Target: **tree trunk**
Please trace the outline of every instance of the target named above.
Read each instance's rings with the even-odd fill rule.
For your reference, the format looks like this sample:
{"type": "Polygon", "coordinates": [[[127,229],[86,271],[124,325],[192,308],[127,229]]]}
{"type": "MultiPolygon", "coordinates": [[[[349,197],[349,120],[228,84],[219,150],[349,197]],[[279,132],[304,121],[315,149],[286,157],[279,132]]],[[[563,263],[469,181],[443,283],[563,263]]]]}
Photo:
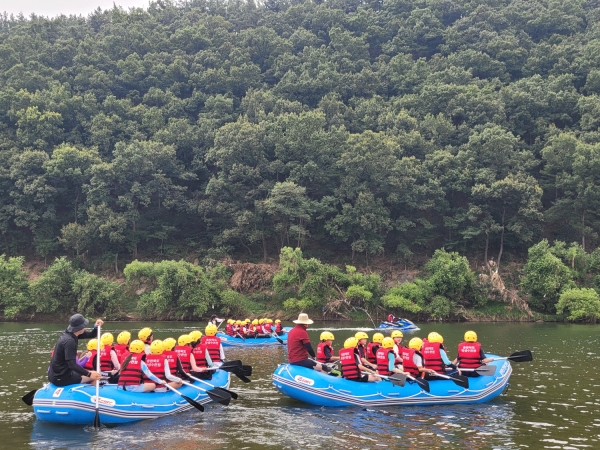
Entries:
{"type": "Polygon", "coordinates": [[[582,248],[584,251],[586,250],[585,245],[585,209],[582,214],[582,248]]]}
{"type": "MultiPolygon", "coordinates": [[[[138,252],[137,243],[138,242],[134,241],[133,253],[133,258],[136,259],[137,259],[138,252]]],[[[133,228],[134,240],[136,239],[136,222],[134,219],[133,224],[133,228]]]]}
{"type": "Polygon", "coordinates": [[[489,246],[489,230],[486,230],[485,234],[486,234],[485,248],[484,257],[484,264],[486,268],[489,268],[488,252],[489,246]]]}
{"type": "Polygon", "coordinates": [[[74,215],[75,213],[75,223],[77,223],[77,220],[78,204],[80,196],[80,192],[78,189],[77,194],[75,200],[74,215]]]}
{"type": "Polygon", "coordinates": [[[244,248],[246,248],[249,253],[250,256],[252,256],[252,252],[250,247],[246,245],[245,244],[240,236],[239,241],[244,248]]]}
{"type": "Polygon", "coordinates": [[[500,266],[502,254],[503,252],[503,242],[505,227],[504,223],[505,219],[505,215],[506,209],[504,206],[503,210],[502,219],[502,228],[501,237],[500,248],[498,256],[497,263],[496,273],[499,273],[500,266]]]}
{"type": "Polygon", "coordinates": [[[115,274],[117,275],[119,274],[118,267],[118,252],[116,252],[115,255],[115,274]]]}
{"type": "Polygon", "coordinates": [[[264,233],[261,233],[262,244],[263,248],[263,262],[266,263],[267,261],[268,254],[267,253],[267,248],[266,241],[264,235],[264,233]]]}

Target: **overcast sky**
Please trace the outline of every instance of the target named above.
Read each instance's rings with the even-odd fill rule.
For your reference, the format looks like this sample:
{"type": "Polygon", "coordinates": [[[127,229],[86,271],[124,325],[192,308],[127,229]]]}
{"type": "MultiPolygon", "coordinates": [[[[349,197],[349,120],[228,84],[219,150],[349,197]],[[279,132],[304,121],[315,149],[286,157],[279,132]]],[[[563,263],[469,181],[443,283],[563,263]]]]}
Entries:
{"type": "Polygon", "coordinates": [[[6,12],[9,14],[19,14],[21,11],[26,17],[32,13],[44,16],[56,16],[62,14],[68,15],[73,14],[86,16],[91,12],[99,7],[104,10],[112,8],[114,3],[126,9],[133,7],[147,7],[150,0],[0,0],[0,12],[6,12]]]}

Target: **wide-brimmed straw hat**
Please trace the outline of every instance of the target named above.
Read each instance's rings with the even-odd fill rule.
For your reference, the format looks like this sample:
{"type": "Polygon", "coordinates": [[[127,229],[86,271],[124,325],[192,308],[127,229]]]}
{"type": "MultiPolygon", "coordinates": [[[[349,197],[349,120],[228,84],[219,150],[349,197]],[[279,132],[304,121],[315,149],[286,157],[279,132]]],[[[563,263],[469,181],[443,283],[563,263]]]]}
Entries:
{"type": "Polygon", "coordinates": [[[305,313],[300,313],[297,320],[293,320],[294,323],[299,324],[310,324],[314,323],[313,320],[309,319],[307,314],[305,313]]]}

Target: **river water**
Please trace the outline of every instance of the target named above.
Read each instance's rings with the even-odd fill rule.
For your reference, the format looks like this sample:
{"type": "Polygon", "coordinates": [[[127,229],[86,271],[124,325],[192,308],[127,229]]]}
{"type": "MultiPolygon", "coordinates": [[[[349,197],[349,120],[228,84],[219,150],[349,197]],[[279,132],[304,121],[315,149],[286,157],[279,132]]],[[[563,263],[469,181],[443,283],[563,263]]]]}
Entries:
{"type": "MultiPolygon", "coordinates": [[[[379,409],[318,407],[304,404],[283,396],[272,386],[271,375],[278,364],[287,361],[284,346],[259,349],[226,349],[227,359],[240,359],[253,366],[252,383],[245,384],[233,377],[231,389],[239,393],[239,398],[226,407],[210,403],[204,413],[192,410],[178,415],[95,431],[90,427],[69,427],[43,424],[35,419],[31,409],[21,401],[21,396],[45,383],[50,351],[64,326],[45,323],[1,323],[0,331],[0,449],[106,448],[127,449],[209,449],[316,448],[321,450],[338,447],[347,449],[390,448],[453,448],[470,449],[493,448],[538,448],[569,449],[600,448],[600,393],[598,375],[600,349],[598,325],[533,324],[423,324],[415,335],[422,337],[433,330],[443,334],[451,359],[456,355],[456,346],[468,328],[477,331],[485,351],[505,356],[517,350],[532,349],[535,361],[528,363],[513,363],[513,372],[508,393],[489,403],[472,405],[414,407],[391,407],[379,409]]],[[[130,323],[107,323],[102,329],[116,334],[126,328],[135,332],[144,326],[152,326],[156,338],[177,337],[194,329],[195,323],[130,323]]],[[[321,330],[330,330],[335,334],[334,348],[339,349],[345,339],[360,329],[372,336],[372,323],[316,323],[308,329],[315,347],[321,330]]],[[[406,333],[405,340],[413,335],[406,333]]]]}

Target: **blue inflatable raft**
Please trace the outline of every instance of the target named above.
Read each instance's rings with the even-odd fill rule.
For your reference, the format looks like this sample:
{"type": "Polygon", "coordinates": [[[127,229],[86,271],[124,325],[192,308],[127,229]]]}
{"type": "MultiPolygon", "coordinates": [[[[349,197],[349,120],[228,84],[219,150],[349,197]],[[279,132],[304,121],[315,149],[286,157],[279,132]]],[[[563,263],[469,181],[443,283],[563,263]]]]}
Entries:
{"type": "MultiPolygon", "coordinates": [[[[118,424],[157,418],[195,408],[177,393],[170,391],[163,393],[133,393],[118,389],[116,385],[105,385],[100,387],[99,404],[100,424],[118,424]]],[[[96,389],[95,385],[79,384],[61,387],[49,383],[37,391],[33,400],[33,407],[36,418],[40,421],[76,425],[93,425],[95,414],[95,403],[96,389]]],[[[192,387],[183,385],[178,391],[202,405],[212,401],[206,393],[192,387]]],[[[230,381],[230,373],[218,369],[210,380],[206,381],[216,387],[228,388],[230,381]]],[[[194,382],[196,386],[209,390],[213,388],[200,382],[194,382]]]]}
{"type": "Polygon", "coordinates": [[[394,322],[381,321],[380,325],[379,325],[378,329],[385,329],[405,331],[416,331],[420,329],[411,321],[407,319],[399,319],[394,322]]]}
{"type": "Polygon", "coordinates": [[[273,383],[280,392],[290,397],[313,405],[337,407],[344,406],[379,407],[416,405],[463,404],[487,402],[497,397],[507,388],[512,369],[508,360],[493,361],[489,364],[497,367],[494,376],[469,377],[469,388],[460,387],[449,380],[435,380],[429,381],[430,392],[425,392],[418,384],[408,382],[402,387],[394,385],[389,381],[369,382],[362,383],[343,379],[302,367],[285,364],[279,366],[274,372],[273,383]]]}
{"type": "MultiPolygon", "coordinates": [[[[246,347],[269,346],[282,346],[282,343],[278,341],[276,337],[247,337],[244,339],[240,337],[232,337],[222,332],[218,332],[217,335],[221,340],[222,345],[225,347],[246,347]]],[[[287,333],[292,327],[284,327],[283,329],[286,333],[277,337],[283,341],[283,345],[287,346],[287,333]]]]}

